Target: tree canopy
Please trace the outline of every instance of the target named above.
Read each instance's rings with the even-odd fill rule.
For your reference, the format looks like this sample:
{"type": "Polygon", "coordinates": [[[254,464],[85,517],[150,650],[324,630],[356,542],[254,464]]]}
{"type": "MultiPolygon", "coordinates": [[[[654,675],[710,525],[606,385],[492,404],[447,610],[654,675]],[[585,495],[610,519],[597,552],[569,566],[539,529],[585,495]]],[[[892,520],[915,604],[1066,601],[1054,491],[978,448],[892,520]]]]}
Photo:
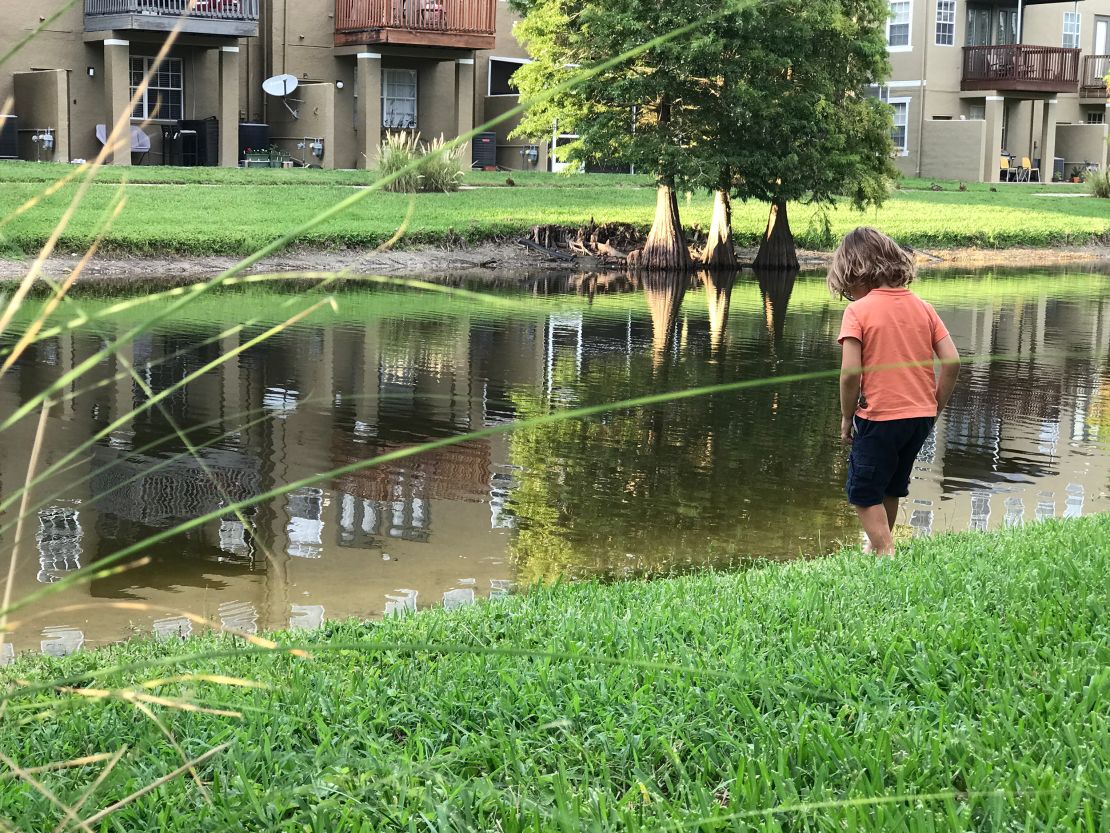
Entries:
{"type": "MultiPolygon", "coordinates": [[[[525,15],[515,32],[535,60],[517,71],[515,81],[526,97],[570,79],[580,67],[595,65],[695,21],[704,21],[694,31],[645,51],[529,109],[516,134],[545,136],[553,126],[579,137],[564,149],[569,162],[620,162],[655,175],[661,188],[659,207],[645,254],[656,234],[673,236],[663,247],[685,249],[673,188],[718,191],[718,215],[713,224],[731,252],[729,197],[769,201],[784,223],[786,200],[812,201],[827,205],[843,194],[859,206],[882,201],[892,175],[889,109],[867,92],[888,74],[884,28],[888,10],[885,0],[741,0],[730,3],[684,0],[515,0],[514,6],[525,15]]],[[[649,263],[676,263],[677,257],[649,259],[649,263]]]]}

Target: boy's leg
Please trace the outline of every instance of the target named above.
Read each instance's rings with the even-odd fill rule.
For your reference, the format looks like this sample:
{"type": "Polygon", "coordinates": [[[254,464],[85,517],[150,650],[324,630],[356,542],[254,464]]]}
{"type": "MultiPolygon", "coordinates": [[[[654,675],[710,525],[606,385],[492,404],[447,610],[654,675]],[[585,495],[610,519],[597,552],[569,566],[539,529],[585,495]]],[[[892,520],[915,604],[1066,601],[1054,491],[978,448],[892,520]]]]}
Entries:
{"type": "Polygon", "coordinates": [[[870,543],[869,547],[866,551],[876,555],[893,555],[895,551],[893,537],[885,505],[881,503],[871,506],[858,506],[854,507],[870,543]]]}
{"type": "Polygon", "coordinates": [[[889,528],[893,530],[896,522],[899,505],[899,498],[891,495],[885,495],[883,501],[884,509],[885,509],[889,528]]]}
{"type": "MultiPolygon", "coordinates": [[[[898,444],[891,442],[890,426],[881,422],[868,421],[857,417],[855,421],[855,433],[849,461],[849,474],[846,489],[848,500],[855,510],[869,541],[865,551],[880,555],[893,554],[894,548],[886,492],[898,462],[898,444]]],[[[897,498],[893,508],[897,511],[897,498]]]]}

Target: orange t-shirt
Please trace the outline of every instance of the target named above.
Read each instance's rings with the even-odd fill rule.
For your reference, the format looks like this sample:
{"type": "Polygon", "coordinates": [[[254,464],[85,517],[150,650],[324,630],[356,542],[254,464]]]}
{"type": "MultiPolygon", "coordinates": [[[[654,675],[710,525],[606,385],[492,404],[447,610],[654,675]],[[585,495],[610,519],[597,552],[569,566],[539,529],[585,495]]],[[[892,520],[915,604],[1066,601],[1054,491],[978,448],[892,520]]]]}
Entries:
{"type": "Polygon", "coordinates": [[[844,313],[838,343],[849,337],[861,341],[863,369],[860,400],[856,414],[862,418],[876,421],[937,416],[936,381],[932,361],[935,345],[950,334],[932,306],[903,287],[880,287],[870,291],[866,296],[849,304],[844,313]],[[925,362],[914,366],[886,367],[872,371],[869,367],[925,362]]]}

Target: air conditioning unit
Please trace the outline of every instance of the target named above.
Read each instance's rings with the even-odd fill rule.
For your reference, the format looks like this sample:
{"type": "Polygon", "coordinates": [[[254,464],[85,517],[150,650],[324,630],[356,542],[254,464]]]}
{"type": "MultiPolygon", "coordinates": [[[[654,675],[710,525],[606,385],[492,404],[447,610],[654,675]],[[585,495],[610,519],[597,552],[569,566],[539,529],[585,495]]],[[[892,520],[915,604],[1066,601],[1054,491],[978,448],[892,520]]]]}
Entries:
{"type": "Polygon", "coordinates": [[[497,136],[495,132],[485,132],[477,135],[473,140],[472,167],[478,168],[497,167],[497,136]]]}

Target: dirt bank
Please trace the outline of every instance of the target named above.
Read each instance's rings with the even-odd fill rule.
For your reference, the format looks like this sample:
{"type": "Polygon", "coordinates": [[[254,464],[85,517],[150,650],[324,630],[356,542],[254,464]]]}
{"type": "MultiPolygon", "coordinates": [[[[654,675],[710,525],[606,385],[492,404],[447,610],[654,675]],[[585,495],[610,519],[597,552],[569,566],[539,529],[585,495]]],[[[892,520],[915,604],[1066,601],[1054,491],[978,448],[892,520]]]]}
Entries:
{"type": "MultiPolygon", "coordinates": [[[[420,276],[484,277],[503,280],[542,273],[596,271],[615,267],[592,257],[551,256],[513,243],[496,243],[461,249],[428,248],[383,252],[293,250],[268,258],[251,269],[250,273],[349,271],[353,274],[370,274],[413,277],[420,276]]],[[[1023,248],[997,249],[942,249],[918,252],[918,263],[921,268],[965,268],[1046,266],[1076,264],[1110,268],[1110,246],[1086,246],[1049,249],[1023,248]]],[[[166,278],[168,282],[207,278],[236,264],[237,258],[217,256],[186,257],[164,256],[156,257],[98,257],[86,268],[82,281],[166,278]]],[[[64,278],[79,260],[77,255],[60,255],[49,259],[44,273],[52,279],[64,278]]],[[[31,261],[0,260],[0,280],[18,280],[24,276],[31,261]]],[[[801,251],[798,255],[804,269],[826,266],[831,255],[827,252],[801,251]]],[[[740,262],[750,262],[756,251],[740,250],[740,262]]]]}

